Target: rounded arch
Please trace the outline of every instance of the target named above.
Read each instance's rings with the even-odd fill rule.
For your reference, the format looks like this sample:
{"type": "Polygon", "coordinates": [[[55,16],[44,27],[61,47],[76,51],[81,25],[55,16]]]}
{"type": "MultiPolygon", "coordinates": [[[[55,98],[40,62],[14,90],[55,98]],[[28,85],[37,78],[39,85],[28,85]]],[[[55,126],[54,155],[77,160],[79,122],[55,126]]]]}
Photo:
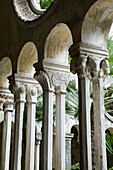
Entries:
{"type": "Polygon", "coordinates": [[[111,26],[113,17],[113,0],[101,0],[96,2],[95,2],[89,10],[86,15],[83,22],[81,34],[81,39],[82,43],[85,43],[94,45],[99,46],[105,48],[107,47],[107,40],[111,26]]]}
{"type": "Polygon", "coordinates": [[[0,87],[4,88],[8,88],[9,85],[7,77],[11,75],[12,73],[12,65],[11,61],[9,57],[4,57],[0,62],[0,87]]]}
{"type": "Polygon", "coordinates": [[[62,23],[61,23],[57,25],[56,25],[51,31],[47,38],[45,46],[44,58],[47,60],[53,61],[55,62],[59,62],[64,64],[68,64],[68,50],[70,46],[71,46],[73,41],[72,40],[72,35],[70,30],[66,24],[62,23]]]}
{"type": "Polygon", "coordinates": [[[14,8],[19,18],[20,18],[24,21],[26,22],[27,21],[32,21],[38,18],[40,16],[36,14],[31,10],[31,9],[29,5],[28,0],[22,0],[21,2],[17,0],[13,0],[13,2],[14,8]]]}
{"type": "Polygon", "coordinates": [[[74,124],[76,125],[72,126],[71,131],[72,134],[74,135],[71,142],[71,159],[72,165],[73,165],[80,162],[80,151],[79,146],[80,148],[79,135],[79,125],[74,124]]]}
{"type": "Polygon", "coordinates": [[[27,74],[32,75],[34,74],[35,70],[33,66],[33,64],[37,62],[38,60],[38,56],[37,49],[34,43],[33,42],[29,42],[25,44],[20,53],[18,60],[17,69],[17,73],[23,74],[27,74]]]}

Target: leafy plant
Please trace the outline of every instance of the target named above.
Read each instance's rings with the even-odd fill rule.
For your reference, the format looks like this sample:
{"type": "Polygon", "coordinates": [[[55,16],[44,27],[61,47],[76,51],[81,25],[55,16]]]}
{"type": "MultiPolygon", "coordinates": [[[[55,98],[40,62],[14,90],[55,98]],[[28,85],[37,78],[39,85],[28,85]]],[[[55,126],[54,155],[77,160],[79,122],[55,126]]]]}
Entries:
{"type": "Polygon", "coordinates": [[[79,107],[78,94],[78,90],[76,88],[76,83],[74,79],[73,81],[68,84],[66,91],[67,92],[66,95],[66,100],[65,104],[66,114],[70,114],[76,116],[74,117],[78,117],[79,113],[79,107]]]}
{"type": "Polygon", "coordinates": [[[109,169],[109,170],[113,170],[113,167],[109,169]]]}
{"type": "Polygon", "coordinates": [[[111,37],[113,36],[109,37],[107,43],[107,47],[109,54],[109,59],[108,59],[110,67],[110,75],[113,75],[113,37],[111,37]]]}
{"type": "Polygon", "coordinates": [[[71,170],[80,170],[80,166],[79,163],[76,164],[71,167],[71,170]]]}
{"type": "Polygon", "coordinates": [[[113,155],[113,134],[108,130],[106,130],[106,147],[109,154],[113,155]]]}
{"type": "Polygon", "coordinates": [[[41,9],[46,9],[50,6],[53,1],[54,0],[40,0],[40,5],[41,9]]]}

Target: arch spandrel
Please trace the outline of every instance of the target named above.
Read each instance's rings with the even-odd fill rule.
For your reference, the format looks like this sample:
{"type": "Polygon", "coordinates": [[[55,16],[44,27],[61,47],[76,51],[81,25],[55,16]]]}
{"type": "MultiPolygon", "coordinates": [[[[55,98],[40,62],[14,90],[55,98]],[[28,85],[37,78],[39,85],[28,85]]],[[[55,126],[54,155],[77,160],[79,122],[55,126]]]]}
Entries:
{"type": "Polygon", "coordinates": [[[25,44],[21,51],[19,56],[17,69],[17,73],[32,75],[34,74],[35,70],[33,66],[33,64],[37,62],[38,60],[38,55],[36,46],[33,44],[35,43],[29,42],[25,44]]]}

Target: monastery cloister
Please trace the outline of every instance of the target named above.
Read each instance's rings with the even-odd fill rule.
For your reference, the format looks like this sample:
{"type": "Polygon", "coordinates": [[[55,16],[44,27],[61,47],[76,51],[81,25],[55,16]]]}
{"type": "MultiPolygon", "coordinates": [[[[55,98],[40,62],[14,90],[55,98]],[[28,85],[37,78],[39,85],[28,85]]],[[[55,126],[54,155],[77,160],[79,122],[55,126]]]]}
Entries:
{"type": "MultiPolygon", "coordinates": [[[[104,111],[103,82],[104,76],[109,74],[109,63],[107,60],[109,56],[107,48],[107,41],[113,18],[113,0],[54,0],[54,1],[47,10],[40,9],[39,1],[33,0],[7,0],[1,1],[0,10],[0,84],[0,121],[2,125],[2,136],[0,144],[0,170],[39,170],[39,165],[42,170],[52,170],[53,150],[53,95],[56,95],[56,109],[55,142],[54,147],[55,158],[54,162],[55,166],[55,170],[65,170],[65,141],[65,98],[67,85],[75,78],[74,74],[77,74],[78,79],[79,99],[79,123],[80,145],[80,170],[107,170],[107,161],[105,139],[105,130],[109,128],[113,128],[113,117],[104,111]],[[42,132],[42,136],[35,131],[37,131],[35,119],[37,97],[43,90],[43,109],[42,132]],[[90,96],[90,82],[92,82],[93,88],[93,101],[94,123],[94,139],[93,143],[95,158],[94,168],[92,164],[93,159],[92,155],[91,134],[90,96]],[[27,104],[27,118],[26,135],[25,156],[22,151],[23,129],[23,116],[25,108],[25,104],[27,104]],[[69,65],[68,63],[68,54],[72,59],[69,65]],[[25,163],[23,167],[23,159],[25,163]]],[[[71,132],[70,123],[67,128],[70,134],[71,132]]]]}

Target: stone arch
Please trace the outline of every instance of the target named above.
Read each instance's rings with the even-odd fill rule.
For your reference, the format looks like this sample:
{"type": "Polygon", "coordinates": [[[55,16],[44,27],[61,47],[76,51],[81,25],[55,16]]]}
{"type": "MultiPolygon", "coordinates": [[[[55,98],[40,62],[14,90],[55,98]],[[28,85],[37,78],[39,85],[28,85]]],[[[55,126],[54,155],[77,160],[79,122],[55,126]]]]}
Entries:
{"type": "Polygon", "coordinates": [[[12,65],[11,61],[9,57],[4,57],[0,62],[0,87],[3,88],[8,88],[9,84],[7,77],[11,75],[12,73],[12,65]]]}
{"type": "Polygon", "coordinates": [[[79,125],[75,125],[73,126],[72,126],[71,130],[71,134],[73,134],[74,135],[71,142],[71,159],[72,165],[80,162],[80,153],[79,144],[80,146],[79,137],[79,125]]]}
{"type": "Polygon", "coordinates": [[[34,43],[30,42],[29,42],[25,44],[21,51],[18,59],[17,72],[17,73],[24,74],[33,75],[35,71],[34,66],[33,68],[33,64],[37,62],[38,60],[38,56],[37,49],[34,43]]]}
{"type": "Polygon", "coordinates": [[[84,19],[82,26],[81,35],[81,39],[82,43],[90,44],[96,46],[102,47],[103,49],[106,48],[107,44],[107,40],[111,26],[113,17],[113,0],[100,0],[93,4],[87,13],[84,19]]]}
{"type": "Polygon", "coordinates": [[[51,31],[47,38],[45,46],[44,58],[47,60],[53,61],[55,62],[59,62],[63,64],[68,64],[68,50],[70,46],[71,46],[73,41],[72,40],[72,35],[70,30],[66,24],[62,23],[61,23],[57,25],[51,30],[51,31]]]}

